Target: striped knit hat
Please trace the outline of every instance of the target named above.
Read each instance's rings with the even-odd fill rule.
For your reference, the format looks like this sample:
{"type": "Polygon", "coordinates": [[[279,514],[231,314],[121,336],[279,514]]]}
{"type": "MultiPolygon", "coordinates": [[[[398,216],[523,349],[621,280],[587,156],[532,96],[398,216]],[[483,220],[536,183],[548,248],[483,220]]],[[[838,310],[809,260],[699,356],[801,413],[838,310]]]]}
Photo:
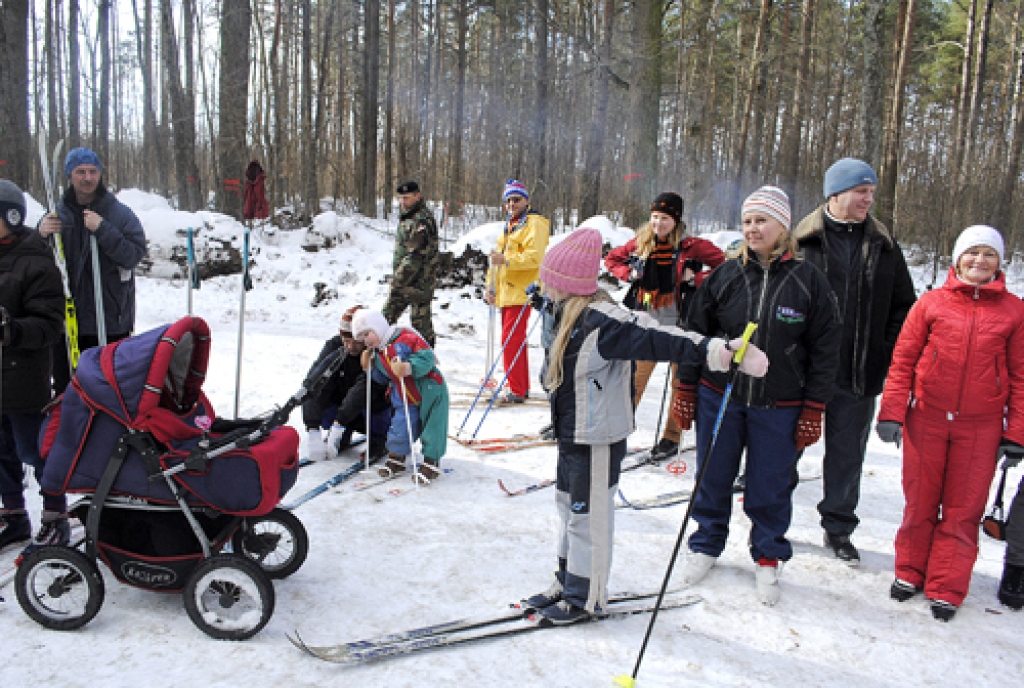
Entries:
{"type": "Polygon", "coordinates": [[[540,269],[540,279],[545,285],[573,295],[589,295],[595,293],[598,287],[597,280],[601,264],[603,239],[600,232],[585,223],[559,243],[548,250],[542,261],[540,269]]]}
{"type": "Polygon", "coordinates": [[[760,188],[747,197],[742,206],[742,214],[745,215],[749,212],[762,212],[778,220],[788,232],[791,226],[791,210],[788,195],[781,189],[774,186],[767,185],[760,188]]]}
{"type": "Polygon", "coordinates": [[[505,203],[510,195],[518,195],[529,201],[529,195],[524,184],[516,179],[509,179],[505,185],[502,197],[502,202],[505,203]]]}
{"type": "Polygon", "coordinates": [[[349,308],[343,313],[340,326],[340,331],[344,334],[346,334],[351,337],[352,335],[352,327],[353,317],[356,311],[365,307],[361,305],[357,305],[349,308]]]}

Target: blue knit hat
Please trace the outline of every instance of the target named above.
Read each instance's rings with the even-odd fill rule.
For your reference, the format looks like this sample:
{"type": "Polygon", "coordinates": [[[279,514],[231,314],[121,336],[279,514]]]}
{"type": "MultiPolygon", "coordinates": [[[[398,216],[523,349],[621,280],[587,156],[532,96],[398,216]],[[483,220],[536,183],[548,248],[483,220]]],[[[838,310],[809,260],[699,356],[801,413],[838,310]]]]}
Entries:
{"type": "Polygon", "coordinates": [[[878,179],[876,173],[866,162],[853,158],[843,158],[832,165],[825,173],[823,188],[825,198],[829,198],[860,185],[867,184],[878,185],[878,179]]]}
{"type": "Polygon", "coordinates": [[[516,179],[509,179],[505,185],[502,198],[503,203],[507,200],[510,195],[518,195],[529,201],[529,195],[524,184],[516,179]]]}
{"type": "Polygon", "coordinates": [[[94,165],[102,173],[103,167],[97,154],[90,149],[84,147],[80,147],[71,150],[67,155],[65,162],[64,170],[67,177],[70,177],[74,169],[82,165],[94,165]]]}

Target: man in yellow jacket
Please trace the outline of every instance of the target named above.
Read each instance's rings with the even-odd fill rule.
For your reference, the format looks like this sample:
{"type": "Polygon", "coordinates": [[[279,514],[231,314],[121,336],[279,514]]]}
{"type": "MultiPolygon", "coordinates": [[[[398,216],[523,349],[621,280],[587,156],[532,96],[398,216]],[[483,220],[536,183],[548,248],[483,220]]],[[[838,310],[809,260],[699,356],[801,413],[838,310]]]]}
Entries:
{"type": "Polygon", "coordinates": [[[503,398],[504,403],[522,403],[529,393],[529,369],[527,349],[525,342],[528,321],[530,316],[526,288],[538,279],[540,265],[546,251],[549,240],[549,220],[530,209],[528,193],[524,184],[514,179],[509,179],[503,190],[503,202],[508,218],[501,236],[497,239],[497,247],[490,255],[491,266],[487,276],[488,289],[486,295],[487,302],[501,309],[503,356],[504,367],[507,374],[508,391],[503,398]]]}

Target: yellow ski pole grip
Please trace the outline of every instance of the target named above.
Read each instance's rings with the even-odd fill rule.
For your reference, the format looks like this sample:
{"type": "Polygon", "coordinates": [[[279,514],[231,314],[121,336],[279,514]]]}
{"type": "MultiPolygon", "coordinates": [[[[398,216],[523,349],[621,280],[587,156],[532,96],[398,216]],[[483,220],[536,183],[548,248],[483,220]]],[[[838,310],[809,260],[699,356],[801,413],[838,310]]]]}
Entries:
{"type": "Polygon", "coordinates": [[[757,323],[751,322],[747,324],[747,325],[742,336],[743,343],[739,349],[734,354],[733,360],[737,365],[741,363],[744,357],[751,339],[758,326],[757,323]]]}

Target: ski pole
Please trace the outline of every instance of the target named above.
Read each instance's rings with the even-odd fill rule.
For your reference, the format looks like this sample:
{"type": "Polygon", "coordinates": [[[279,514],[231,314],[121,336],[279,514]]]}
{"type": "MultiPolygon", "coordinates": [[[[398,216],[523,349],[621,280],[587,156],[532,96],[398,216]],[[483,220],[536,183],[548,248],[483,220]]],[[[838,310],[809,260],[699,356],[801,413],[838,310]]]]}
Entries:
{"type": "MultiPolygon", "coordinates": [[[[500,393],[501,389],[508,378],[518,359],[525,349],[532,331],[544,318],[539,317],[530,327],[512,362],[501,381],[495,390],[486,409],[483,414],[478,425],[471,438],[476,438],[483,423],[500,393]]],[[[524,311],[528,307],[524,306],[524,311]]]]}
{"type": "Polygon", "coordinates": [[[92,267],[94,287],[95,310],[98,340],[101,347],[107,345],[107,338],[105,318],[105,311],[103,303],[103,287],[101,279],[100,260],[99,256],[98,243],[95,234],[90,231],[90,246],[92,257],[92,267]]]}
{"type": "Polygon", "coordinates": [[[188,280],[187,303],[187,309],[189,317],[193,315],[193,291],[200,289],[201,285],[199,277],[194,244],[194,227],[187,227],[187,276],[188,280]]]}
{"type": "Polygon", "coordinates": [[[734,354],[727,383],[712,432],[707,442],[703,456],[697,471],[691,493],[693,497],[689,501],[668,566],[631,676],[622,675],[615,678],[615,682],[628,688],[633,688],[668,585],[682,544],[686,529],[696,502],[703,477],[717,439],[729,402],[740,364],[747,350],[749,342],[757,328],[757,323],[749,322],[746,327],[742,336],[743,344],[734,354]]]}
{"type": "Polygon", "coordinates": [[[241,374],[243,346],[245,311],[246,292],[252,289],[252,284],[249,269],[250,235],[251,231],[251,220],[245,226],[243,241],[242,261],[243,265],[242,278],[242,288],[240,292],[239,322],[237,346],[235,389],[234,406],[234,419],[238,418],[239,409],[241,374]]]}
{"type": "Polygon", "coordinates": [[[364,470],[369,471],[370,457],[372,448],[371,407],[371,394],[373,359],[371,355],[368,369],[364,372],[367,391],[366,398],[366,446],[364,456],[364,470]]]}
{"type": "Polygon", "coordinates": [[[668,390],[671,382],[672,363],[668,363],[667,366],[666,375],[658,418],[656,426],[656,430],[652,446],[652,452],[653,454],[653,449],[658,444],[662,428],[662,423],[668,390]]]}
{"type": "MultiPolygon", "coordinates": [[[[469,418],[493,373],[517,326],[524,313],[527,312],[528,305],[524,305],[516,319],[508,335],[505,339],[498,353],[494,358],[490,368],[485,375],[484,380],[481,384],[475,397],[469,408],[465,417],[455,436],[460,436],[469,418]]],[[[498,385],[496,390],[500,391],[502,385],[498,385]]],[[[503,378],[502,384],[505,383],[503,378]]]]}
{"type": "Polygon", "coordinates": [[[406,391],[406,386],[404,380],[404,376],[399,376],[400,385],[406,425],[410,449],[410,456],[413,466],[413,475],[414,489],[418,491],[419,481],[417,477],[419,463],[417,460],[417,451],[415,447],[415,440],[412,432],[411,421],[409,415],[409,408],[406,391]]]}

